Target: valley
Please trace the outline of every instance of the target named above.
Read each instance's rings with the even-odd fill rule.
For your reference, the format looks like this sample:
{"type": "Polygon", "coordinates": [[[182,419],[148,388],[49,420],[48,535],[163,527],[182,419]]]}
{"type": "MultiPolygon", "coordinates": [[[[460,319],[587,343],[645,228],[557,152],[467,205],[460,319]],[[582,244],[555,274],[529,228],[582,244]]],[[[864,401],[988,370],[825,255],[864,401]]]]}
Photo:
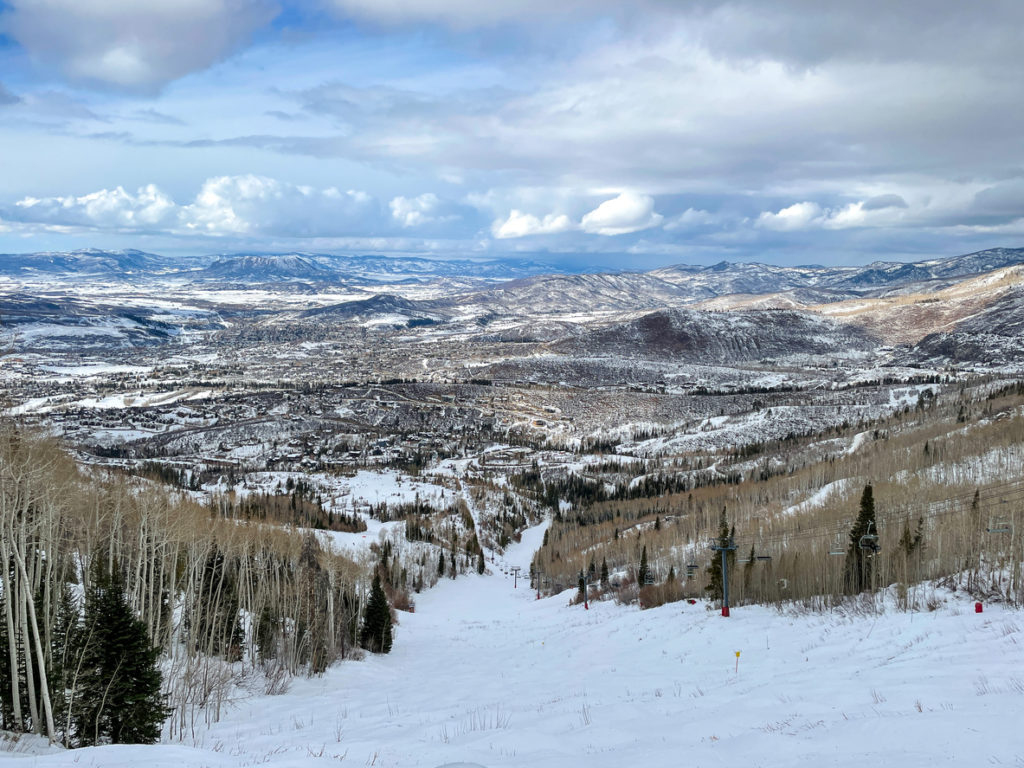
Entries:
{"type": "MultiPolygon", "coordinates": [[[[641,720],[695,718],[687,748],[711,761],[722,751],[766,766],[825,756],[804,734],[821,728],[853,754],[868,719],[906,717],[914,754],[928,754],[928,729],[964,716],[990,736],[1001,721],[990,714],[1018,694],[949,646],[950,631],[1014,659],[1012,609],[1024,602],[1021,573],[1024,482],[1024,249],[1000,249],[938,261],[835,268],[724,264],[608,274],[545,274],[540,264],[335,259],[315,254],[222,256],[205,267],[128,251],[0,256],[0,379],[9,450],[17,455],[21,429],[68,451],[96,508],[110,511],[76,529],[72,563],[106,540],[141,578],[131,594],[154,639],[167,645],[165,689],[171,711],[156,758],[228,765],[355,759],[369,764],[430,766],[462,759],[493,765],[557,765],[569,754],[590,754],[595,765],[667,759],[660,728],[641,728],[641,720]],[[383,578],[397,627],[392,655],[330,665],[362,654],[352,646],[375,576],[383,578]],[[211,567],[226,584],[242,584],[270,558],[283,575],[240,592],[228,613],[206,620],[196,598],[211,567]],[[879,510],[866,534],[877,544],[860,589],[850,590],[848,565],[862,493],[873,487],[879,510]],[[862,665],[889,664],[888,647],[903,646],[916,676],[940,658],[953,664],[940,684],[891,686],[862,665]],[[726,579],[738,621],[717,629],[723,597],[711,545],[732,546],[726,579]],[[411,684],[439,688],[430,713],[406,719],[428,703],[398,683],[421,663],[446,672],[411,684]],[[704,671],[732,660],[733,645],[763,662],[752,681],[704,671]],[[158,591],[177,594],[193,619],[164,621],[158,591]],[[845,657],[821,695],[804,693],[823,673],[800,656],[823,663],[845,657]],[[995,621],[966,619],[974,599],[996,608],[995,621]],[[124,515],[147,534],[134,543],[111,522],[124,515]],[[738,718],[728,705],[734,693],[761,701],[738,718]],[[511,666],[485,684],[480,669],[501,666],[497,653],[511,666]],[[971,684],[997,695],[965,705],[971,684]],[[840,690],[849,677],[869,681],[853,694],[840,690]],[[191,625],[208,621],[212,635],[196,640],[191,625]],[[287,738],[258,712],[290,723],[287,738]],[[178,552],[177,571],[163,568],[163,552],[178,552]],[[788,744],[778,759],[763,756],[780,739],[788,744]],[[335,719],[297,713],[306,705],[335,719]],[[545,684],[523,675],[536,666],[545,684]],[[618,725],[640,729],[631,741],[618,725]],[[665,664],[680,665],[660,683],[665,664]]],[[[864,755],[911,754],[895,732],[886,731],[864,755]]],[[[25,739],[21,747],[48,766],[72,759],[25,739]]],[[[1007,741],[986,748],[980,736],[970,748],[1004,761],[1017,756],[1007,741]]],[[[100,746],[96,764],[119,764],[100,746]]]]}

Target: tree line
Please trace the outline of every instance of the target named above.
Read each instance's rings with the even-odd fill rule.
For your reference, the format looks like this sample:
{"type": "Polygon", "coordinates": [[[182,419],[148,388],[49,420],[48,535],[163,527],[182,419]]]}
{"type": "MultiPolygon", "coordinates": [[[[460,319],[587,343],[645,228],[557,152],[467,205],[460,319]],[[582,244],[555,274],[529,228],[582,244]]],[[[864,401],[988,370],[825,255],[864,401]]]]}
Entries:
{"type": "MultiPolygon", "coordinates": [[[[294,674],[319,674],[363,643],[384,651],[377,629],[365,634],[361,624],[372,587],[364,567],[323,547],[316,536],[254,521],[228,520],[150,480],[81,471],[56,442],[4,421],[0,433],[0,729],[39,733],[66,745],[156,740],[164,727],[171,738],[185,736],[200,718],[215,719],[239,675],[260,678],[267,693],[280,692],[294,674]]],[[[381,613],[379,594],[373,604],[375,626],[379,626],[381,613]]]]}

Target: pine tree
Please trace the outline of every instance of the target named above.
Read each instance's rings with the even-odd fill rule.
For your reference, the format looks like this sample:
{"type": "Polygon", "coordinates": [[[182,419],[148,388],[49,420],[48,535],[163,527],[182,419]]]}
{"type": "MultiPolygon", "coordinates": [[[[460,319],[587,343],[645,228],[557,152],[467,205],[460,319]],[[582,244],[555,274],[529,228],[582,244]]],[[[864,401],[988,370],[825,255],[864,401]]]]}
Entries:
{"type": "MultiPolygon", "coordinates": [[[[723,600],[723,587],[721,551],[713,551],[709,567],[705,570],[710,580],[706,588],[713,600],[723,600]]],[[[717,544],[723,547],[728,546],[730,538],[730,531],[724,507],[720,516],[719,532],[717,544]]]]}
{"type": "Polygon", "coordinates": [[[875,509],[872,486],[868,484],[864,488],[860,502],[858,515],[849,535],[849,544],[844,569],[845,583],[847,594],[857,594],[869,588],[871,581],[871,559],[868,554],[860,545],[861,539],[870,532],[877,535],[877,528],[875,524],[875,509]]]}
{"type": "MultiPolygon", "coordinates": [[[[162,676],[157,663],[159,650],[150,644],[145,624],[135,616],[128,603],[125,588],[119,572],[109,574],[100,563],[86,594],[84,623],[80,635],[80,664],[77,671],[78,681],[71,706],[76,744],[87,745],[108,741],[112,743],[154,743],[160,736],[161,725],[169,713],[161,693],[162,676]]],[[[105,558],[96,557],[98,563],[105,558]]]]}
{"type": "Polygon", "coordinates": [[[609,573],[606,558],[602,558],[602,563],[600,577],[600,584],[603,590],[609,588],[609,573]]]}
{"type": "Polygon", "coordinates": [[[899,542],[899,546],[907,557],[911,555],[921,547],[923,539],[923,532],[924,520],[923,516],[919,518],[915,532],[911,534],[909,523],[905,523],[899,542]]]}
{"type": "Polygon", "coordinates": [[[642,550],[638,574],[638,581],[641,586],[647,584],[650,578],[650,573],[648,561],[646,545],[644,545],[642,550]]]}
{"type": "Polygon", "coordinates": [[[392,646],[392,624],[389,605],[382,586],[379,572],[375,572],[371,593],[365,612],[363,625],[360,637],[360,643],[363,648],[375,653],[389,653],[392,646]]]}
{"type": "Polygon", "coordinates": [[[443,577],[445,572],[445,557],[443,549],[439,555],[438,563],[437,572],[438,577],[443,577]]]}
{"type": "Polygon", "coordinates": [[[477,573],[482,575],[485,571],[485,558],[482,550],[478,553],[477,568],[477,573]]]}

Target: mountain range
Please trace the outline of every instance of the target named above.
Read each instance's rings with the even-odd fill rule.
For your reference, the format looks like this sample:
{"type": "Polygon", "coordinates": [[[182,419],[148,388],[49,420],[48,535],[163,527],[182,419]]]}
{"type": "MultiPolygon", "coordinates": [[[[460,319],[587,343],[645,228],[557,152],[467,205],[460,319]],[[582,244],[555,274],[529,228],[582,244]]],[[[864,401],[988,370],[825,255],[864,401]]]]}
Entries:
{"type": "MultiPolygon", "coordinates": [[[[135,250],[0,255],[0,274],[14,281],[0,308],[5,325],[45,321],[62,325],[93,326],[107,310],[87,309],[73,297],[55,302],[53,291],[35,297],[28,284],[93,281],[100,285],[124,282],[145,293],[160,284],[185,295],[205,296],[220,287],[269,289],[287,294],[348,293],[348,300],[299,310],[259,308],[256,322],[377,327],[433,327],[484,341],[545,343],[561,355],[616,354],[738,362],[798,354],[827,354],[888,346],[900,348],[907,359],[923,364],[1020,362],[1024,353],[1024,248],[998,248],[959,256],[911,263],[878,261],[864,266],[788,266],[722,262],[709,266],[676,265],[643,272],[549,273],[543,263],[526,259],[485,261],[397,256],[338,256],[311,253],[227,254],[200,260],[174,260],[135,250]]],[[[154,326],[142,315],[111,311],[118,323],[147,321],[145,333],[172,333],[159,311],[154,326]]],[[[203,306],[216,310],[216,299],[205,300],[203,306]]]]}

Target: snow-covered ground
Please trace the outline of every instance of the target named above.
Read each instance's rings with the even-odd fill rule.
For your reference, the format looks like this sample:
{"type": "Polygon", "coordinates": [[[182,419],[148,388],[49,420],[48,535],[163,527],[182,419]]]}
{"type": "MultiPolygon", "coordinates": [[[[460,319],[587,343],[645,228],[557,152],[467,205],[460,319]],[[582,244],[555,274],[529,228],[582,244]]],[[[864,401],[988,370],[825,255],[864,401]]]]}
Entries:
{"type": "MultiPolygon", "coordinates": [[[[286,695],[243,699],[218,724],[195,733],[194,743],[96,748],[0,757],[0,763],[51,768],[95,766],[307,766],[332,765],[433,767],[456,763],[496,766],[754,766],[937,766],[1022,765],[1024,738],[1018,729],[1024,698],[1024,616],[991,604],[979,615],[965,598],[938,592],[938,607],[931,612],[783,613],[763,607],[740,607],[726,620],[702,605],[674,604],[643,612],[606,603],[569,607],[570,593],[541,600],[498,568],[494,575],[446,580],[417,599],[417,613],[401,615],[393,653],[338,665],[321,678],[297,680],[286,695]]],[[[507,564],[526,566],[544,531],[535,527],[507,555],[507,564]]]]}

